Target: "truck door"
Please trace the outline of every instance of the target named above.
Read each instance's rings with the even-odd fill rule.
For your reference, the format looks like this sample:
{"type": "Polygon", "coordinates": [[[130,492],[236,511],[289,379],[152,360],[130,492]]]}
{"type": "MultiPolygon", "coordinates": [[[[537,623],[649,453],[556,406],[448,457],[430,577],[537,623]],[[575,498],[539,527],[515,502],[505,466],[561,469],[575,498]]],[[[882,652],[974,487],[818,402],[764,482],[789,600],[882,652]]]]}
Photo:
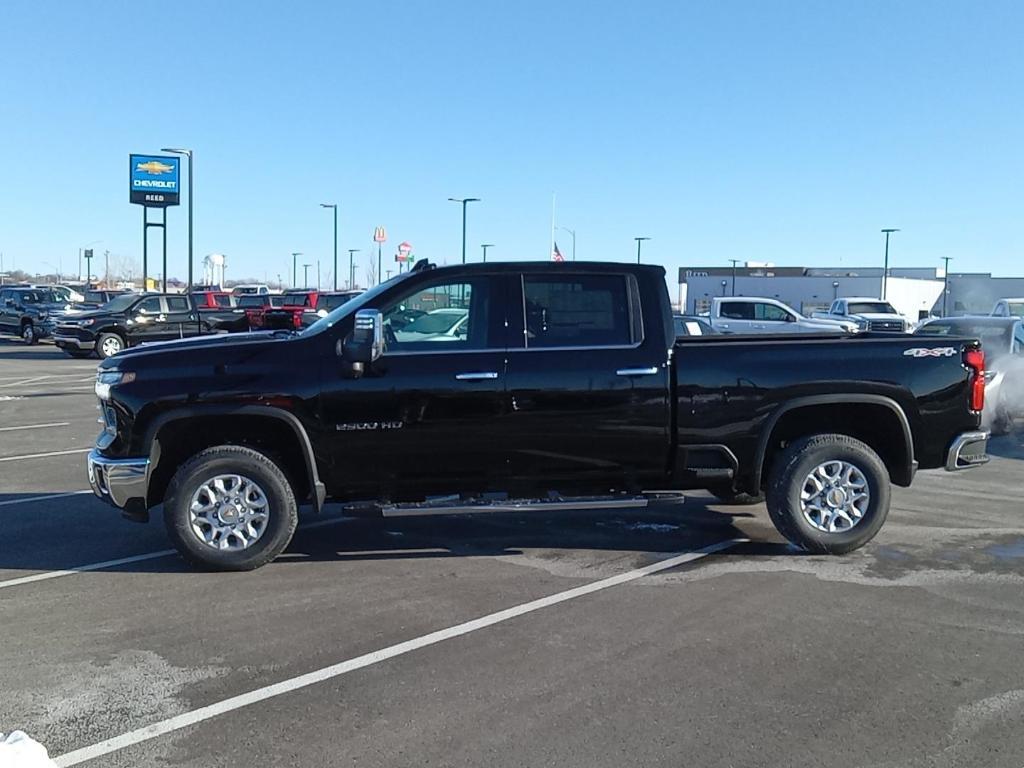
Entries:
{"type": "Polygon", "coordinates": [[[167,328],[168,338],[180,338],[194,336],[199,333],[199,327],[197,313],[187,296],[165,296],[167,311],[167,328]]]}
{"type": "Polygon", "coordinates": [[[510,288],[510,341],[507,375],[511,411],[505,431],[510,442],[513,483],[540,490],[598,493],[657,482],[664,478],[670,435],[668,343],[663,315],[669,307],[642,306],[636,275],[611,271],[585,272],[555,268],[523,273],[510,288]]]}
{"type": "Polygon", "coordinates": [[[156,341],[166,338],[166,316],[165,309],[159,296],[150,296],[138,302],[128,310],[126,328],[128,335],[128,345],[133,346],[143,343],[156,341]]]}
{"type": "Polygon", "coordinates": [[[12,291],[8,290],[0,290],[0,330],[7,332],[12,332],[15,326],[12,321],[16,316],[15,310],[13,305],[14,301],[14,296],[12,291]]]}
{"type": "Polygon", "coordinates": [[[408,290],[382,297],[374,308],[382,310],[386,343],[385,353],[358,378],[345,378],[342,360],[334,358],[324,364],[321,389],[322,419],[331,447],[326,453],[329,466],[328,487],[402,498],[419,498],[427,494],[499,489],[506,474],[506,446],[502,436],[502,418],[506,415],[505,368],[506,326],[503,275],[474,274],[409,280],[408,290]]]}
{"type": "Polygon", "coordinates": [[[719,316],[714,326],[724,333],[739,334],[747,334],[755,332],[754,327],[754,313],[753,304],[749,302],[729,301],[722,300],[719,305],[719,316]]]}

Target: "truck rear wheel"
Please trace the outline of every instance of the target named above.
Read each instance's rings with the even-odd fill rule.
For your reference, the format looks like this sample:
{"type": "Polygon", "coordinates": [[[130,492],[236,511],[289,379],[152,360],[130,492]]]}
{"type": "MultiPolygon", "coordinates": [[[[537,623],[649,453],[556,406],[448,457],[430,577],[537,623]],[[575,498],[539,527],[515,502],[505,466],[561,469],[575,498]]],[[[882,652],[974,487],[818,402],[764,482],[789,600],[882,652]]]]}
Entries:
{"type": "Polygon", "coordinates": [[[810,552],[822,554],[842,554],[859,548],[872,539],[885,522],[890,504],[890,481],[885,465],[875,451],[860,440],[842,434],[819,434],[795,440],[777,457],[770,474],[767,492],[767,506],[773,525],[792,543],[810,552]]]}
{"type": "Polygon", "coordinates": [[[291,541],[298,519],[297,506],[293,491],[283,471],[266,455],[242,446],[224,445],[202,450],[182,465],[171,480],[164,502],[164,519],[168,534],[182,557],[195,567],[219,571],[241,571],[255,569],[273,560],[291,541]]]}

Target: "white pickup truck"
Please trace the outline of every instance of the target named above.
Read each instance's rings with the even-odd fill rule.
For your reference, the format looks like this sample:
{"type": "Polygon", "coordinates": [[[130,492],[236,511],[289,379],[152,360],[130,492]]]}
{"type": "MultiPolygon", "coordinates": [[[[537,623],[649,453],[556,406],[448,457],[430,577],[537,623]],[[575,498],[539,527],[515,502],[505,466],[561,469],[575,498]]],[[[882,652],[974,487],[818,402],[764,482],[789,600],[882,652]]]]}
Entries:
{"type": "Polygon", "coordinates": [[[837,298],[832,304],[827,312],[812,312],[812,318],[823,320],[841,320],[855,323],[858,331],[889,332],[907,333],[908,329],[907,320],[897,312],[895,308],[886,301],[872,298],[853,297],[849,298],[837,298]]]}
{"type": "Polygon", "coordinates": [[[816,333],[857,332],[857,323],[843,320],[826,320],[807,317],[780,301],[774,299],[754,297],[715,297],[709,312],[709,321],[713,328],[721,333],[736,334],[816,333]]]}
{"type": "Polygon", "coordinates": [[[991,315],[998,317],[1011,317],[1015,316],[1024,318],[1024,298],[1003,298],[998,301],[993,308],[991,315]]]}

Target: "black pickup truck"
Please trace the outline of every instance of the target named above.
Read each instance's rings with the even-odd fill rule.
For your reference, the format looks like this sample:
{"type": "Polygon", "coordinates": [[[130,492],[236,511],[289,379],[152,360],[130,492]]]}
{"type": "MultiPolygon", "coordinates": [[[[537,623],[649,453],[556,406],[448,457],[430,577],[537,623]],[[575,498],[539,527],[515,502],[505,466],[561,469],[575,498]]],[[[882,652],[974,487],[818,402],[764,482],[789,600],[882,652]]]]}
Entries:
{"type": "Polygon", "coordinates": [[[115,296],[99,308],[65,315],[61,319],[53,334],[54,343],[71,357],[85,358],[94,354],[102,359],[106,359],[126,349],[146,342],[165,341],[195,336],[208,331],[198,320],[198,313],[191,298],[187,295],[150,293],[144,294],[129,293],[115,296]]]}
{"type": "Polygon", "coordinates": [[[977,340],[905,336],[675,336],[663,268],[609,263],[504,263],[438,268],[424,263],[370,290],[300,332],[276,331],[197,339],[127,351],[100,364],[96,385],[105,425],[87,462],[93,491],[138,521],[161,503],[167,530],[177,549],[192,565],[216,569],[251,569],[268,562],[286,547],[297,524],[297,505],[308,500],[316,512],[329,500],[366,505],[383,515],[430,512],[432,499],[455,495],[471,511],[509,508],[511,499],[545,504],[643,502],[645,493],[707,488],[724,497],[765,495],[770,516],[783,535],[809,551],[843,553],[870,541],[887,517],[891,483],[908,486],[919,468],[961,469],[986,462],[987,434],[978,428],[984,395],[984,357],[977,340]],[[414,311],[417,321],[392,323],[414,311]]]}

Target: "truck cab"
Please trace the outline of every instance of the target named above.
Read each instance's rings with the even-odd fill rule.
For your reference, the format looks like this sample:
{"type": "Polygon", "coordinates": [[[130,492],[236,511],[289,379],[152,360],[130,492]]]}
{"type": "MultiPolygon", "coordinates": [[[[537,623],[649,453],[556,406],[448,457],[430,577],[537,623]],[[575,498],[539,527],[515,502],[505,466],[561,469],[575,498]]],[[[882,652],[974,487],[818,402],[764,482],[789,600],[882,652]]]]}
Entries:
{"type": "Polygon", "coordinates": [[[769,298],[751,297],[717,297],[712,300],[708,321],[717,332],[731,334],[754,334],[856,332],[856,323],[840,320],[829,320],[806,317],[781,301],[769,298]]]}

